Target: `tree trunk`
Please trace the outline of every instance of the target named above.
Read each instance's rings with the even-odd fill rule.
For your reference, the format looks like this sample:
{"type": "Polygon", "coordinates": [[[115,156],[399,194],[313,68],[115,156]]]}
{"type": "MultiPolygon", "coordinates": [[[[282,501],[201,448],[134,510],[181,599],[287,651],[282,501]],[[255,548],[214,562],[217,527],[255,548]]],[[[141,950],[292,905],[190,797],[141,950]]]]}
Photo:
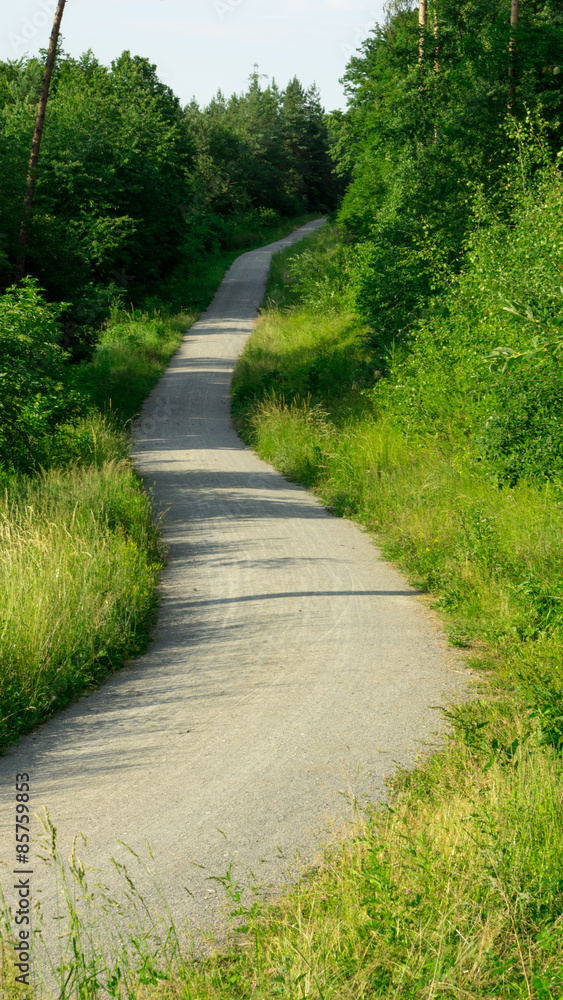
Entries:
{"type": "Polygon", "coordinates": [[[516,33],[519,17],[519,0],[511,0],[510,29],[509,54],[509,64],[508,69],[509,85],[508,110],[511,111],[515,98],[516,76],[515,66],[517,46],[516,33]]]}
{"type": "Polygon", "coordinates": [[[424,36],[427,23],[427,0],[419,0],[419,66],[422,62],[424,53],[424,36]]]}
{"type": "Polygon", "coordinates": [[[45,118],[45,114],[58,43],[61,22],[66,0],[58,0],[58,5],[55,15],[44,72],[41,88],[29,163],[24,204],[24,213],[19,234],[15,273],[15,279],[17,283],[21,282],[25,273],[25,259],[32,216],[38,162],[45,118]]]}
{"type": "MultiPolygon", "coordinates": [[[[439,57],[438,30],[438,19],[436,7],[434,5],[433,18],[433,30],[435,43],[434,52],[434,69],[435,73],[439,73],[440,68],[439,57]]],[[[435,123],[434,128],[434,144],[437,145],[438,141],[438,127],[435,123]]]]}

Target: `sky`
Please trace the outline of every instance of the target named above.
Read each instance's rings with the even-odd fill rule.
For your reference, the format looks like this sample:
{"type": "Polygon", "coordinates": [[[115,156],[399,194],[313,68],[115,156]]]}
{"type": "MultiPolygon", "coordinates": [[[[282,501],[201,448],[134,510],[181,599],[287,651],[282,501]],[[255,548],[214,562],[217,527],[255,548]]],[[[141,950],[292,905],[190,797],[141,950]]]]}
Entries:
{"type": "MultiPolygon", "coordinates": [[[[148,58],[158,67],[159,76],[186,104],[194,95],[200,104],[207,103],[220,88],[226,95],[243,90],[255,63],[260,72],[283,87],[295,74],[306,87],[316,81],[326,110],[346,107],[343,89],[339,82],[349,59],[377,21],[383,20],[383,0],[374,0],[364,5],[357,0],[136,0],[67,0],[62,27],[64,49],[74,57],[91,48],[100,62],[107,64],[125,49],[148,58]]],[[[16,59],[26,54],[32,55],[47,45],[57,0],[0,0],[0,59],[16,59]]]]}

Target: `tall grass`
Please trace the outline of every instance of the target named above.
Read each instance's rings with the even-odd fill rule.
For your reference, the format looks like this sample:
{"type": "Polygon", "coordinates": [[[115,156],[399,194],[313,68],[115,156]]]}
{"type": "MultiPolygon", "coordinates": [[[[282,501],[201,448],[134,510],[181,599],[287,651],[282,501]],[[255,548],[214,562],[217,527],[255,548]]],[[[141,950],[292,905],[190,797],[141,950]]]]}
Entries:
{"type": "Polygon", "coordinates": [[[179,346],[183,335],[198,317],[196,311],[187,311],[170,316],[163,310],[146,311],[133,309],[129,312],[120,308],[116,308],[101,335],[92,360],[78,367],[75,384],[100,412],[116,417],[123,425],[138,413],[143,402],[159,378],[171,357],[179,346]]]}
{"type": "Polygon", "coordinates": [[[128,423],[164,369],[195,314],[169,316],[115,312],[103,332],[91,363],[79,365],[73,381],[89,404],[86,415],[58,426],[49,438],[40,442],[45,468],[36,475],[3,475],[0,484],[0,605],[2,609],[0,628],[0,748],[5,746],[111,672],[146,647],[156,608],[155,590],[163,555],[150,503],[128,459],[128,423]]]}
{"type": "Polygon", "coordinates": [[[0,661],[2,665],[2,684],[0,688],[0,740],[3,744],[67,702],[80,691],[89,688],[125,658],[144,649],[155,606],[154,591],[161,559],[156,530],[152,524],[150,505],[129,465],[123,461],[63,471],[52,470],[36,478],[18,477],[9,481],[0,500],[0,602],[2,609],[0,636],[0,661]]]}

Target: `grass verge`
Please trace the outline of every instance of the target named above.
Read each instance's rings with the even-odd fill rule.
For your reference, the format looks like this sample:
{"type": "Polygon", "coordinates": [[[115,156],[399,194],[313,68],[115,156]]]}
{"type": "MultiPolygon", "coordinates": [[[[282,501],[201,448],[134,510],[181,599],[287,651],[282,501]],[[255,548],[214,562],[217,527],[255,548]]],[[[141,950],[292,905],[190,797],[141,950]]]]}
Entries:
{"type": "Polygon", "coordinates": [[[0,748],[5,747],[108,674],[145,649],[156,610],[156,588],[163,555],[151,505],[129,461],[128,422],[159,377],[197,313],[166,317],[156,314],[115,312],[103,331],[92,361],[78,367],[72,378],[88,402],[86,415],[60,426],[41,444],[45,468],[37,475],[3,475],[0,505],[0,588],[2,607],[0,638],[1,687],[0,692],[0,748]]]}
{"type": "Polygon", "coordinates": [[[156,527],[152,524],[150,504],[127,461],[103,462],[101,467],[78,467],[66,471],[52,470],[39,477],[12,479],[0,503],[0,589],[2,609],[2,631],[0,637],[2,738],[6,741],[36,724],[119,665],[125,657],[144,650],[155,607],[155,590],[161,558],[156,527]]]}

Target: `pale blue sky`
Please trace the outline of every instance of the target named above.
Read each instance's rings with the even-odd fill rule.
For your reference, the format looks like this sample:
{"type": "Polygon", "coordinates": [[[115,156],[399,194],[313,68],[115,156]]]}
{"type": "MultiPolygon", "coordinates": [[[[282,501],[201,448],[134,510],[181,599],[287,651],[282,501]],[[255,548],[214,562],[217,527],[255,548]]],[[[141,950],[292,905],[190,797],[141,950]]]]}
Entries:
{"type": "MultiPolygon", "coordinates": [[[[254,63],[258,63],[259,71],[283,85],[296,74],[305,85],[317,81],[326,110],[344,106],[343,91],[338,82],[350,56],[377,20],[382,20],[383,0],[374,0],[364,5],[355,0],[175,0],[67,0],[63,23],[64,48],[75,56],[91,47],[101,62],[108,63],[124,49],[149,57],[158,67],[159,75],[186,103],[194,94],[200,103],[208,101],[220,87],[226,94],[243,89],[254,63]]],[[[16,58],[27,52],[32,54],[47,44],[56,0],[0,0],[0,59],[16,58]]]]}

